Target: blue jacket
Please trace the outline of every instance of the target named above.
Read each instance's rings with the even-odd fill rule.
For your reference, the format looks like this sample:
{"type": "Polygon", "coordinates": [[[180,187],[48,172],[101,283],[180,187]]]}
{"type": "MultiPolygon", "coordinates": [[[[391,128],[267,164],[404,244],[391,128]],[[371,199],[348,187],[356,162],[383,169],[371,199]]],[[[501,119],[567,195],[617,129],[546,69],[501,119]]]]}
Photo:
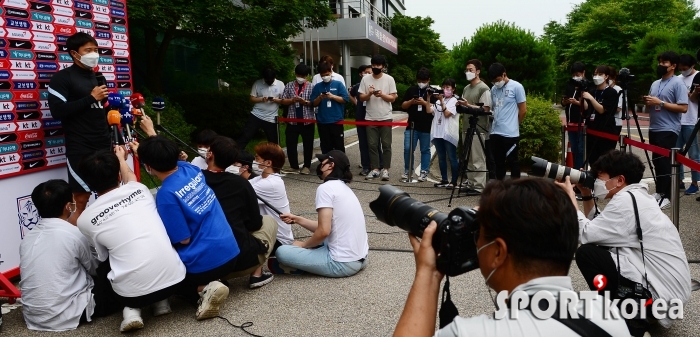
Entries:
{"type": "Polygon", "coordinates": [[[344,120],[345,109],[345,105],[349,100],[348,92],[345,86],[342,82],[333,79],[330,83],[320,82],[314,86],[311,96],[311,101],[313,101],[324,92],[329,92],[334,95],[342,97],[346,103],[339,103],[333,100],[326,98],[322,99],[318,107],[317,117],[318,123],[327,124],[333,123],[344,120]],[[328,107],[328,102],[330,102],[330,107],[328,107]]]}

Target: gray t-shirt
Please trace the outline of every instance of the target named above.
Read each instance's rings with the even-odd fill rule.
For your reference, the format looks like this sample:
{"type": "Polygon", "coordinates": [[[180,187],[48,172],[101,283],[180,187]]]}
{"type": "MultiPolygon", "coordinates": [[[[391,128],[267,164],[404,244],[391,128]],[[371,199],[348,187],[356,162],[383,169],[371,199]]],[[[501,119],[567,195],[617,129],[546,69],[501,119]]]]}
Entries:
{"type": "MultiPolygon", "coordinates": [[[[688,90],[682,79],[676,76],[670,78],[665,80],[661,79],[655,81],[650,88],[649,95],[656,97],[667,103],[680,104],[688,104],[688,90]]],[[[680,134],[682,113],[671,112],[659,106],[646,106],[646,110],[650,115],[650,123],[649,130],[656,132],[668,131],[680,134]]]]}
{"type": "MultiPolygon", "coordinates": [[[[397,93],[396,85],[393,77],[387,74],[383,74],[379,79],[376,79],[371,75],[363,77],[358,90],[362,95],[370,92],[370,85],[373,85],[375,90],[381,90],[383,94],[388,94],[386,95],[397,93]]],[[[366,107],[366,115],[365,119],[369,121],[378,121],[387,120],[392,118],[392,104],[379,97],[371,96],[366,107]]]]}
{"type": "MultiPolygon", "coordinates": [[[[284,90],[284,83],[276,79],[272,85],[265,83],[263,79],[259,79],[253,84],[250,96],[257,97],[270,97],[281,98],[284,90]]],[[[267,102],[260,102],[255,104],[251,113],[260,119],[269,122],[274,123],[275,119],[278,115],[279,106],[277,103],[267,102]]]]}
{"type": "MultiPolygon", "coordinates": [[[[471,105],[476,105],[476,103],[483,103],[483,106],[491,108],[492,104],[491,97],[491,93],[489,87],[482,80],[475,85],[470,84],[464,87],[462,98],[466,99],[471,105]]],[[[478,125],[479,127],[477,131],[480,133],[484,133],[484,139],[488,139],[490,134],[493,116],[478,116],[478,125]]],[[[469,127],[469,118],[463,118],[464,123],[462,131],[466,133],[469,127]]]]}

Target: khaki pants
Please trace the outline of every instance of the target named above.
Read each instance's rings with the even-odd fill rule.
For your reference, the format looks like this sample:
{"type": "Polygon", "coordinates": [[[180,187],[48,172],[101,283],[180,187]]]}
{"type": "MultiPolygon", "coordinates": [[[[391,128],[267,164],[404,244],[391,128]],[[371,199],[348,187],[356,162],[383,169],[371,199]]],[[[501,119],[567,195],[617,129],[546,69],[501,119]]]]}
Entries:
{"type": "Polygon", "coordinates": [[[233,272],[225,277],[226,280],[239,277],[247,276],[254,272],[256,269],[265,264],[274,247],[276,240],[276,236],[278,228],[278,225],[274,218],[268,215],[263,215],[262,220],[263,224],[260,230],[251,233],[254,237],[263,242],[268,244],[268,250],[263,254],[259,254],[258,257],[259,264],[242,271],[233,272]]]}
{"type": "MultiPolygon", "coordinates": [[[[470,157],[467,164],[467,168],[468,170],[467,175],[470,186],[479,191],[483,190],[487,181],[487,172],[486,158],[480,142],[478,136],[474,135],[472,140],[470,157]]],[[[485,136],[483,133],[481,138],[485,141],[485,136]]]]}

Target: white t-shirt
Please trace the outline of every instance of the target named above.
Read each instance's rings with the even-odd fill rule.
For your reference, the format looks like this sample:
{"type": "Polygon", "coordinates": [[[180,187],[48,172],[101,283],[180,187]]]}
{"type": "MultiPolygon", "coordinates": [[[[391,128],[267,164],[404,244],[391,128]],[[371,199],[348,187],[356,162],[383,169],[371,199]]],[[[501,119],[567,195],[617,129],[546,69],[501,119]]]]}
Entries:
{"type": "Polygon", "coordinates": [[[456,146],[459,140],[459,114],[456,114],[456,107],[457,99],[454,97],[444,98],[445,107],[442,106],[440,101],[438,101],[433,105],[434,117],[432,121],[431,132],[431,140],[437,138],[446,140],[456,146]],[[449,117],[445,117],[443,112],[446,110],[451,113],[449,117]]]}
{"type": "MultiPolygon", "coordinates": [[[[276,79],[272,85],[268,85],[263,79],[258,79],[253,85],[250,94],[253,97],[270,97],[281,98],[285,86],[283,82],[276,79]]],[[[255,103],[251,113],[262,120],[273,123],[276,116],[278,116],[279,104],[267,101],[255,103]]]]}
{"type": "MultiPolygon", "coordinates": [[[[618,104],[618,109],[622,109],[623,105],[623,98],[621,94],[620,96],[620,91],[623,89],[617,85],[613,87],[619,95],[618,104]]],[[[615,122],[616,126],[622,126],[622,110],[621,110],[615,113],[615,122]]]]}
{"type": "Polygon", "coordinates": [[[343,182],[339,180],[330,180],[320,185],[317,190],[315,203],[317,211],[322,208],[331,208],[333,211],[330,234],[327,239],[330,257],[337,262],[353,262],[367,257],[369,248],[364,213],[358,199],[352,190],[343,182]]]}
{"type": "MultiPolygon", "coordinates": [[[[387,74],[383,74],[379,79],[375,79],[372,75],[364,76],[361,81],[358,92],[362,94],[370,93],[370,85],[373,85],[375,90],[381,90],[383,94],[388,94],[386,95],[397,93],[396,85],[393,77],[387,74]]],[[[392,119],[392,104],[379,97],[371,96],[366,106],[366,115],[365,119],[369,121],[379,121],[392,119]]]]}
{"type": "MultiPolygon", "coordinates": [[[[698,101],[693,102],[689,97],[688,102],[688,108],[687,112],[682,114],[681,121],[681,125],[695,125],[697,121],[698,117],[698,101]]],[[[690,92],[694,78],[698,73],[696,70],[691,76],[685,77],[682,75],[679,76],[690,92]]]]}
{"type": "MultiPolygon", "coordinates": [[[[339,81],[345,84],[345,78],[341,75],[337,73],[333,72],[332,72],[331,76],[333,81],[334,80],[339,81]]],[[[319,83],[322,82],[321,75],[319,74],[317,74],[313,76],[312,81],[312,85],[314,86],[319,83]]]]}
{"type": "MultiPolygon", "coordinates": [[[[249,180],[258,197],[260,197],[281,212],[286,213],[291,213],[284,182],[278,174],[272,174],[265,178],[258,176],[249,180]]],[[[261,215],[269,215],[273,217],[278,224],[277,239],[281,244],[292,244],[294,240],[291,225],[283,222],[278,214],[258,199],[258,203],[261,215]]]]}
{"type": "Polygon", "coordinates": [[[198,155],[196,157],[192,159],[191,164],[198,167],[202,170],[206,170],[208,167],[208,165],[205,159],[198,155]]]}
{"type": "Polygon", "coordinates": [[[163,223],[157,211],[155,200],[145,185],[137,182],[130,182],[99,197],[78,218],[78,228],[88,239],[96,249],[100,262],[109,258],[112,270],[107,274],[115,292],[124,297],[136,297],[146,295],[179,283],[185,278],[186,269],[178,254],[172,246],[163,223]]]}

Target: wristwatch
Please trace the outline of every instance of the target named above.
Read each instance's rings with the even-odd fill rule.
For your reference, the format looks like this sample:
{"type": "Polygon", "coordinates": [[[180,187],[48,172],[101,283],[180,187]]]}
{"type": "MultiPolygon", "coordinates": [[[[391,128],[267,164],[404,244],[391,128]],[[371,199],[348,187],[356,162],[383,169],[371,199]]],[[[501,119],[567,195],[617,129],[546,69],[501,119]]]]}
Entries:
{"type": "Polygon", "coordinates": [[[660,107],[663,108],[665,103],[666,102],[662,101],[660,103],[660,107]]]}

